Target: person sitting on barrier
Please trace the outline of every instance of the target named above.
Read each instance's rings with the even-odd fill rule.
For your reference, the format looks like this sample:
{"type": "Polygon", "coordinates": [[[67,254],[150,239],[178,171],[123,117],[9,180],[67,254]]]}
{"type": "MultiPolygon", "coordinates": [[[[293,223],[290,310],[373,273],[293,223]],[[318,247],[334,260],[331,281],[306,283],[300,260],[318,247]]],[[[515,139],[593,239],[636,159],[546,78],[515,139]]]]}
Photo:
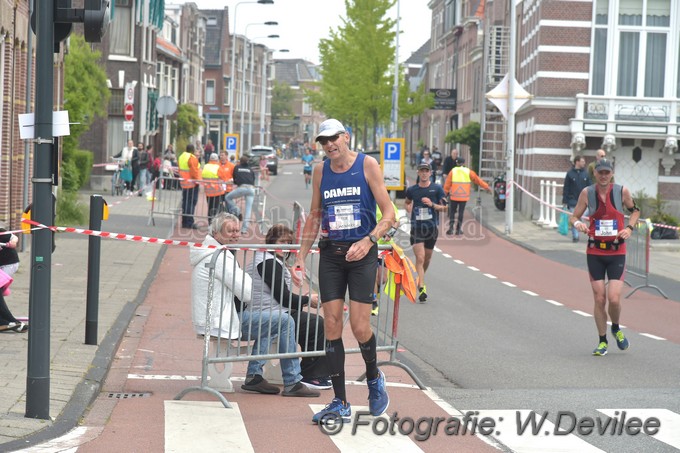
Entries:
{"type": "Polygon", "coordinates": [[[249,165],[247,155],[240,158],[239,164],[234,167],[233,174],[233,181],[238,187],[230,193],[226,195],[225,199],[227,204],[227,208],[230,213],[234,213],[239,217],[240,211],[233,200],[241,197],[245,197],[245,212],[242,217],[243,224],[241,233],[246,234],[248,227],[248,223],[251,215],[255,192],[254,188],[255,182],[255,174],[249,165]]]}
{"type": "MultiPolygon", "coordinates": [[[[241,311],[241,327],[242,339],[253,340],[252,354],[259,356],[269,354],[272,339],[279,337],[278,346],[278,353],[293,353],[297,351],[295,321],[289,312],[284,311],[283,306],[279,304],[278,309],[273,309],[276,302],[270,298],[276,292],[277,284],[273,285],[274,293],[268,288],[267,279],[259,276],[260,268],[256,274],[254,266],[260,267],[265,259],[265,253],[257,252],[254,259],[256,264],[251,264],[248,271],[258,278],[252,278],[253,283],[252,296],[250,303],[241,311]]],[[[283,396],[296,397],[318,397],[321,393],[308,387],[303,381],[300,359],[296,358],[281,358],[280,362],[284,387],[283,396]]],[[[281,389],[271,384],[263,377],[263,368],[266,360],[250,360],[248,364],[245,383],[240,387],[244,390],[265,394],[278,394],[281,389]]],[[[265,276],[274,274],[274,262],[269,270],[263,265],[263,272],[265,276]]],[[[284,294],[280,288],[278,294],[284,294]]],[[[289,293],[286,302],[291,298],[289,293]]],[[[323,342],[323,333],[320,340],[323,342]]]]}
{"type": "MultiPolygon", "coordinates": [[[[297,328],[297,342],[303,351],[325,351],[323,317],[318,316],[311,311],[304,311],[302,307],[307,306],[314,308],[318,308],[318,294],[311,294],[307,296],[294,293],[291,287],[291,273],[284,263],[289,252],[278,250],[273,253],[271,251],[255,253],[253,261],[249,264],[247,270],[253,281],[252,301],[250,306],[255,310],[288,313],[292,318],[297,328]]],[[[306,357],[301,359],[301,373],[303,377],[303,382],[309,387],[321,389],[330,389],[331,385],[327,363],[325,355],[320,357],[306,357]]],[[[293,230],[284,225],[278,224],[271,227],[266,234],[265,244],[293,244],[293,230]]]]}
{"type": "MultiPolygon", "coordinates": [[[[250,276],[242,270],[231,251],[227,250],[224,254],[224,260],[221,255],[216,261],[215,274],[215,288],[212,295],[213,317],[211,321],[210,335],[225,339],[238,339],[240,335],[239,319],[237,313],[240,309],[240,304],[250,302],[252,291],[252,282],[250,276]]],[[[192,268],[192,281],[191,285],[192,301],[192,321],[196,333],[203,336],[206,330],[205,326],[209,283],[209,269],[204,265],[211,260],[216,248],[200,247],[192,247],[190,251],[190,261],[192,268]]],[[[239,222],[237,218],[227,213],[220,213],[213,218],[208,231],[202,245],[216,247],[236,243],[239,238],[239,222]]]]}

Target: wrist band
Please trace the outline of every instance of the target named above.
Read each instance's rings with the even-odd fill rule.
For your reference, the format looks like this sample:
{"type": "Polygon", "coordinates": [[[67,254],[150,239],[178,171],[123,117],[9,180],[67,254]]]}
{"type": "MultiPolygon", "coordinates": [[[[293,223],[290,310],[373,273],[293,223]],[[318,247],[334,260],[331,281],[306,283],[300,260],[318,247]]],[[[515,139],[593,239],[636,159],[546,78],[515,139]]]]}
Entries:
{"type": "Polygon", "coordinates": [[[575,227],[579,226],[578,225],[583,223],[582,221],[578,220],[574,222],[573,225],[575,227]]]}
{"type": "Polygon", "coordinates": [[[631,225],[627,225],[626,228],[630,229],[631,232],[634,232],[634,227],[631,225]]]}

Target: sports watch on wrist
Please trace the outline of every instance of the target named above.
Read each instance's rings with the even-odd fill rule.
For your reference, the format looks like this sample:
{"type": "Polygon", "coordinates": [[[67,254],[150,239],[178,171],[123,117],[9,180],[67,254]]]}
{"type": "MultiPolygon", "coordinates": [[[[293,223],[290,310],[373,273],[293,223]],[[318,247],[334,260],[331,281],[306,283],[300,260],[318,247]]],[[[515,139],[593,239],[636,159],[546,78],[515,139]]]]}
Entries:
{"type": "Polygon", "coordinates": [[[370,233],[368,237],[372,244],[377,244],[377,240],[378,241],[375,235],[371,234],[370,233]]]}

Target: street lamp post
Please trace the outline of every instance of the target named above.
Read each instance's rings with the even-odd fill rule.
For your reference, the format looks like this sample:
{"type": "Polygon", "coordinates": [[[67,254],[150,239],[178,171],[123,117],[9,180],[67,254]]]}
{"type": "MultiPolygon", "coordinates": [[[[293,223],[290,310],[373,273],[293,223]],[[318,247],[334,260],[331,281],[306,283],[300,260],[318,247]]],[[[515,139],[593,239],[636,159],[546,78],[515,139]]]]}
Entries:
{"type": "MultiPolygon", "coordinates": [[[[252,40],[250,40],[250,45],[251,59],[249,81],[250,88],[249,93],[249,107],[248,130],[248,149],[252,148],[252,126],[254,103],[254,96],[255,92],[254,87],[254,74],[255,52],[254,47],[255,45],[254,40],[267,38],[274,39],[281,37],[277,34],[271,34],[271,35],[259,37],[252,40]]],[[[266,61],[266,55],[267,51],[265,46],[263,61],[263,67],[266,61]]],[[[260,141],[260,145],[263,145],[262,141],[260,141]]]]}
{"type": "Polygon", "coordinates": [[[398,137],[398,101],[399,79],[399,49],[400,17],[400,0],[397,0],[397,15],[396,24],[395,47],[394,72],[394,80],[392,96],[391,126],[390,137],[398,137]]]}
{"type": "MultiPolygon", "coordinates": [[[[245,111],[244,112],[246,97],[245,91],[246,93],[245,63],[248,58],[247,53],[242,60],[242,80],[241,103],[240,115],[239,134],[239,156],[243,156],[244,115],[245,111]]],[[[273,21],[267,21],[267,22],[247,24],[245,28],[244,41],[244,49],[247,51],[250,47],[247,42],[248,27],[256,25],[277,26],[279,22],[273,21]]]]}
{"type": "MultiPolygon", "coordinates": [[[[267,96],[268,79],[267,76],[267,65],[269,64],[267,60],[268,54],[269,51],[265,51],[263,64],[262,69],[261,104],[260,131],[260,144],[265,145],[266,116],[267,96]]],[[[289,49],[280,49],[275,52],[289,52],[289,49]]],[[[273,49],[271,52],[274,53],[273,49]]]]}
{"type": "MultiPolygon", "coordinates": [[[[235,66],[236,30],[236,21],[238,6],[242,4],[273,4],[275,0],[259,0],[255,1],[238,2],[234,7],[234,17],[232,30],[231,49],[231,64],[230,68],[231,78],[229,90],[230,111],[229,115],[228,128],[229,133],[233,133],[233,124],[234,102],[234,84],[236,80],[235,75],[235,66]]],[[[241,138],[239,136],[239,142],[241,142],[241,138]]]]}

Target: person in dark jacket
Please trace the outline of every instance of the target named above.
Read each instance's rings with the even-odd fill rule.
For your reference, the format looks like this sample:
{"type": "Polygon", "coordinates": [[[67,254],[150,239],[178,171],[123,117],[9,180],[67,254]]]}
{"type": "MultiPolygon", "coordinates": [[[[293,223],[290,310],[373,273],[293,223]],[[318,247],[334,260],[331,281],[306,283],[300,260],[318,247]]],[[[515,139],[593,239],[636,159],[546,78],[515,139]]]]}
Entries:
{"type": "MultiPolygon", "coordinates": [[[[572,213],[577,203],[580,194],[582,190],[591,184],[591,180],[585,167],[585,160],[583,156],[576,156],[573,161],[575,166],[566,173],[563,190],[562,203],[565,209],[572,213]]],[[[577,229],[572,227],[572,238],[573,242],[579,242],[579,234],[577,229]]]]}

